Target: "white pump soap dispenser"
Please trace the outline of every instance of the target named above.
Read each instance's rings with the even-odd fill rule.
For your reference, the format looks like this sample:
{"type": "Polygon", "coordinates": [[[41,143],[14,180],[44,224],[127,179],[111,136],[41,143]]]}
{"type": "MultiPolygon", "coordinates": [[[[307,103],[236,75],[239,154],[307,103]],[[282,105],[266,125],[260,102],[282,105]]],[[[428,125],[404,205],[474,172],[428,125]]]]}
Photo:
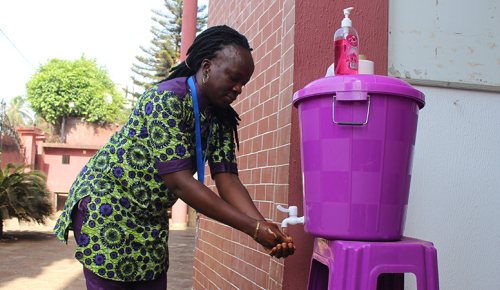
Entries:
{"type": "Polygon", "coordinates": [[[344,18],[341,22],[341,27],[334,33],[334,55],[335,53],[334,62],[335,66],[334,71],[334,75],[358,74],[358,66],[359,62],[358,58],[359,52],[359,39],[357,31],[352,26],[352,21],[349,17],[351,12],[354,8],[350,7],[343,10],[344,18]]]}
{"type": "Polygon", "coordinates": [[[351,12],[354,8],[352,7],[348,7],[350,8],[346,8],[343,10],[344,16],[344,18],[341,23],[341,27],[352,27],[352,22],[349,16],[351,12]]]}

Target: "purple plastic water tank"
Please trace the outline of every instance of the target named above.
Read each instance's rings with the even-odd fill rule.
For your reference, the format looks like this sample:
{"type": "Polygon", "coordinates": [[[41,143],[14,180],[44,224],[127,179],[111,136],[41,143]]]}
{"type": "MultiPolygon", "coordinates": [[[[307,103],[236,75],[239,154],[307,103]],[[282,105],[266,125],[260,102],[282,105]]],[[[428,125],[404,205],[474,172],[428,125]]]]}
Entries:
{"type": "Polygon", "coordinates": [[[400,240],[403,232],[408,201],[413,156],[419,111],[425,104],[424,95],[404,81],[390,77],[375,75],[343,75],[319,79],[310,83],[293,95],[293,104],[298,108],[300,125],[305,225],[305,230],[312,235],[329,239],[381,241],[400,240]]]}

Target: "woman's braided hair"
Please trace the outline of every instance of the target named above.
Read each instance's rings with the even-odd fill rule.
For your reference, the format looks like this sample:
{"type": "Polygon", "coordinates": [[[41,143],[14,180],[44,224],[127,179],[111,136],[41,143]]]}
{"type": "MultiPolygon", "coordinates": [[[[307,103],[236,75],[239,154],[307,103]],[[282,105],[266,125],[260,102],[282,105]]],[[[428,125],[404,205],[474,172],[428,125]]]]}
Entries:
{"type": "MultiPolygon", "coordinates": [[[[164,80],[168,80],[180,77],[188,77],[194,75],[199,69],[204,59],[212,59],[216,57],[216,52],[220,50],[227,45],[237,45],[250,51],[252,50],[246,37],[230,27],[225,25],[211,27],[205,30],[197,36],[187,52],[187,58],[182,62],[171,69],[169,76],[164,80]]],[[[239,150],[239,141],[237,127],[241,119],[236,111],[230,105],[226,108],[214,108],[214,115],[219,121],[231,128],[233,137],[239,150]]],[[[219,138],[222,138],[222,131],[219,138]]]]}

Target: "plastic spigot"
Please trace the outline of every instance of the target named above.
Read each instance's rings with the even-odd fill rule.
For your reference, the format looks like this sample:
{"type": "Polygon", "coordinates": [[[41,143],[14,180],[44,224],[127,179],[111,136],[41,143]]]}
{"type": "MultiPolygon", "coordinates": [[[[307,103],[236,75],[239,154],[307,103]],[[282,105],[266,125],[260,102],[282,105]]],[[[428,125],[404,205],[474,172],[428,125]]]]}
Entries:
{"type": "Polygon", "coordinates": [[[278,204],[277,209],[283,212],[288,213],[289,217],[284,219],[281,224],[281,228],[286,228],[288,224],[293,224],[291,225],[300,224],[304,224],[304,216],[300,217],[297,217],[297,206],[289,206],[289,208],[288,209],[278,204]]]}

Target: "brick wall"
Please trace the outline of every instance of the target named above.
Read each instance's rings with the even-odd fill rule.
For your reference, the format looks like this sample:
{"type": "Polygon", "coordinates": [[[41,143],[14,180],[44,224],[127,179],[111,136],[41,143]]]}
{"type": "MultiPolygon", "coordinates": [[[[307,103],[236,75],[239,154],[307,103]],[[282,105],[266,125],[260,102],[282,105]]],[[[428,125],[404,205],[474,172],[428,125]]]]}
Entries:
{"type": "MultiPolygon", "coordinates": [[[[275,221],[283,219],[284,215],[276,211],[276,204],[287,205],[291,119],[291,100],[293,93],[294,0],[262,1],[243,1],[211,0],[209,8],[209,26],[227,24],[247,36],[253,49],[255,70],[251,80],[235,103],[234,107],[242,119],[239,129],[240,149],[237,155],[240,178],[247,187],[252,198],[264,217],[275,221]]],[[[258,244],[245,234],[207,218],[201,216],[195,258],[193,285],[194,289],[281,289],[283,277],[283,261],[269,257],[258,244]]],[[[211,189],[216,190],[212,181],[207,176],[207,183],[211,189]]]]}

